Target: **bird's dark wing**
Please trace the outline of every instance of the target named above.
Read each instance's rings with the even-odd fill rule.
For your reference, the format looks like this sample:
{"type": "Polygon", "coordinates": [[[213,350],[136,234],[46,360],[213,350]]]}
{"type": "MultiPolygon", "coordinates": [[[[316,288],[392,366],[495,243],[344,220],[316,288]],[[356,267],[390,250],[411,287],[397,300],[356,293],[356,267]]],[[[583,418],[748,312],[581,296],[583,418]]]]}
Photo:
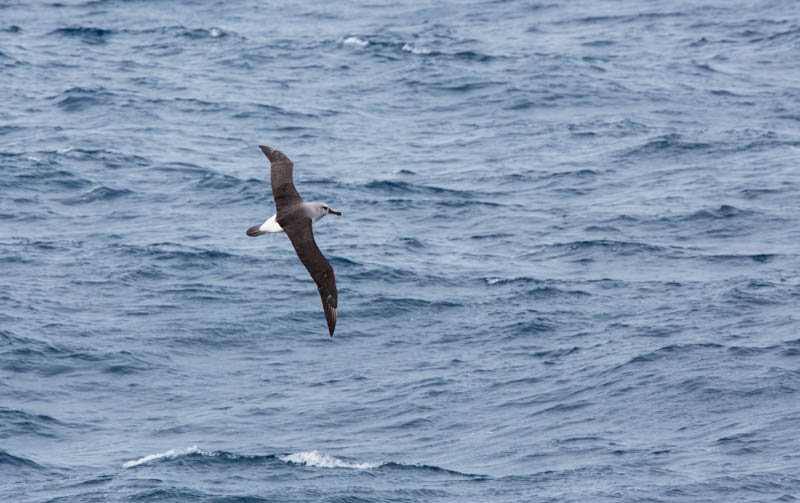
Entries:
{"type": "Polygon", "coordinates": [[[271,186],[278,214],[303,201],[293,183],[293,162],[281,152],[270,147],[259,145],[259,147],[271,162],[270,178],[271,186]]]}
{"type": "Polygon", "coordinates": [[[290,239],[299,258],[317,285],[328,325],[330,336],[333,336],[337,318],[337,301],[338,297],[333,269],[322,254],[314,240],[312,229],[312,222],[310,218],[299,218],[283,228],[290,239]]]}

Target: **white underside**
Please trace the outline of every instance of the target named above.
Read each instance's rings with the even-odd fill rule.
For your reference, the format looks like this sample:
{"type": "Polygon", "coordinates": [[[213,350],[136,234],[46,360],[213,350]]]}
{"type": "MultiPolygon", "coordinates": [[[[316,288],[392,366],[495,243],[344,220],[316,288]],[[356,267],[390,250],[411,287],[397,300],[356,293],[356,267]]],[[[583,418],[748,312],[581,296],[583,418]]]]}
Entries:
{"type": "Polygon", "coordinates": [[[283,230],[281,226],[277,223],[276,218],[277,215],[273,215],[259,227],[260,231],[269,233],[282,232],[283,230]]]}

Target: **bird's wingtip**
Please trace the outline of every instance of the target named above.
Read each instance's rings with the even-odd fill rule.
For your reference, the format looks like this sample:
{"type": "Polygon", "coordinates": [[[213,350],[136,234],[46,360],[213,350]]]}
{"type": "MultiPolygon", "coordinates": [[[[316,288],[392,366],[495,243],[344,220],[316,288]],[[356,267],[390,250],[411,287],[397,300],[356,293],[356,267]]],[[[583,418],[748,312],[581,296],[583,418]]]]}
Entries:
{"type": "Polygon", "coordinates": [[[261,228],[261,224],[250,227],[246,231],[246,235],[252,237],[260,236],[261,235],[266,234],[266,232],[262,231],[261,228]]]}
{"type": "Polygon", "coordinates": [[[328,322],[329,334],[332,339],[334,332],[337,319],[338,315],[338,309],[335,307],[329,306],[327,310],[329,315],[326,317],[328,322]]]}
{"type": "Polygon", "coordinates": [[[282,161],[288,161],[288,158],[281,152],[268,146],[263,145],[259,145],[259,147],[266,156],[271,162],[282,161]]]}

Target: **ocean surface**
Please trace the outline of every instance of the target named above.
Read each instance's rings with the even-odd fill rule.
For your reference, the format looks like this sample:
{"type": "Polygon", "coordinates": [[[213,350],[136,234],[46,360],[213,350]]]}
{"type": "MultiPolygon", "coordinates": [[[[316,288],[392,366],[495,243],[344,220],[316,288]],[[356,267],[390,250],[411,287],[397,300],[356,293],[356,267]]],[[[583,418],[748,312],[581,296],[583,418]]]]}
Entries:
{"type": "Polygon", "coordinates": [[[0,501],[16,503],[167,502],[768,502],[800,499],[800,12],[795,1],[376,1],[9,1],[0,3],[0,501]],[[336,271],[340,310],[334,339],[329,337],[316,287],[283,233],[250,239],[243,231],[274,214],[267,161],[257,144],[273,146],[294,160],[297,190],[344,212],[315,224],[316,241],[336,271]]]}

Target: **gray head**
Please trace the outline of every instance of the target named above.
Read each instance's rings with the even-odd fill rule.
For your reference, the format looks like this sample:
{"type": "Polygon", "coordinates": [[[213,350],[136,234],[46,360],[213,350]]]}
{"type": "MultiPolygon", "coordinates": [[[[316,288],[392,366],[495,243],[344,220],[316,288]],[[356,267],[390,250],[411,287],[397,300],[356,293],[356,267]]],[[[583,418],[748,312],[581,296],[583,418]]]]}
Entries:
{"type": "Polygon", "coordinates": [[[309,202],[308,205],[310,216],[314,222],[329,214],[334,214],[340,216],[342,213],[333,209],[325,203],[317,202],[309,202]]]}

